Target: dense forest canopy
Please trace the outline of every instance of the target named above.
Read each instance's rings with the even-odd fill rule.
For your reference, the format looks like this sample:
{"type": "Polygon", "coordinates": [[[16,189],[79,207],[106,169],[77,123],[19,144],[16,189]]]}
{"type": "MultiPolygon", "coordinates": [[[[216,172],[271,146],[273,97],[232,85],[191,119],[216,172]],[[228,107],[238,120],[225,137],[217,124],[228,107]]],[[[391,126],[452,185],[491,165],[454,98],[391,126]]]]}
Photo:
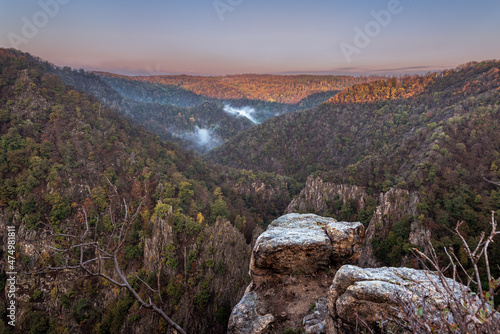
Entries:
{"type": "MultiPolygon", "coordinates": [[[[45,239],[47,227],[59,234],[77,227],[85,210],[91,227],[103,236],[112,229],[112,221],[123,214],[120,203],[126,203],[131,211],[140,209],[119,260],[127,273],[136,274],[151,284],[158,277],[162,286],[162,308],[186,329],[196,332],[209,327],[223,333],[231,307],[230,299],[236,296],[231,289],[243,289],[247,283],[247,268],[239,268],[248,258],[246,242],[250,242],[254,230],[259,224],[263,227],[284,210],[290,199],[289,188],[294,186],[294,181],[269,173],[256,173],[211,165],[173,143],[164,141],[115,111],[105,107],[96,99],[65,86],[59,76],[53,74],[51,65],[22,52],[0,49],[0,218],[3,223],[16,226],[19,240],[35,243],[45,239]],[[173,234],[158,256],[163,265],[155,272],[144,270],[145,243],[152,235],[153,228],[162,221],[170,227],[173,234]],[[205,235],[225,226],[220,220],[230,221],[232,228],[224,227],[231,239],[220,245],[205,235]],[[217,295],[218,284],[226,284],[229,294],[217,295]],[[253,183],[265,190],[260,193],[251,191],[253,183]],[[237,259],[222,254],[231,251],[238,255],[237,259]],[[189,262],[184,258],[183,249],[189,249],[189,262]]],[[[25,311],[20,330],[27,332],[35,327],[43,332],[59,328],[71,332],[71,326],[79,326],[85,331],[114,332],[123,325],[132,325],[134,320],[124,321],[128,310],[147,320],[147,315],[134,308],[129,293],[118,293],[107,305],[99,295],[108,289],[105,282],[95,279],[89,287],[82,278],[70,283],[68,288],[50,296],[38,290],[38,297],[22,304],[25,311]],[[40,310],[41,303],[51,298],[63,309],[49,319],[40,310]],[[90,303],[91,298],[99,300],[97,304],[90,303]],[[123,320],[113,322],[116,317],[123,320]]],[[[28,267],[38,262],[37,258],[23,252],[18,261],[28,267]]],[[[64,247],[64,242],[56,238],[54,247],[64,247]]]]}
{"type": "MultiPolygon", "coordinates": [[[[210,153],[211,159],[227,165],[265,171],[273,171],[293,177],[303,182],[311,173],[331,182],[362,186],[376,199],[377,194],[395,187],[419,192],[421,200],[418,220],[432,231],[433,240],[436,246],[454,246],[460,248],[460,242],[449,237],[449,229],[459,220],[464,220],[469,242],[474,243],[480,232],[488,229],[491,211],[500,209],[499,169],[500,159],[500,109],[500,61],[485,61],[469,63],[452,70],[420,76],[407,76],[359,84],[346,89],[325,103],[311,110],[279,116],[239,134],[233,139],[210,153]]],[[[410,231],[410,219],[396,226],[391,238],[375,244],[379,258],[386,264],[399,265],[403,255],[409,253],[410,245],[403,246],[410,231]],[[397,252],[390,255],[395,245],[401,246],[397,252]]],[[[330,212],[343,219],[369,221],[370,215],[351,204],[332,202],[330,212]]],[[[497,264],[500,258],[500,247],[496,246],[492,251],[497,264]]]]}
{"type": "MultiPolygon", "coordinates": [[[[130,77],[60,68],[21,51],[0,49],[0,220],[19,229],[19,241],[50,243],[55,248],[68,246],[62,238],[48,239],[47,229],[61,233],[78,227],[86,216],[96,239],[102,242],[125,209],[138,212],[118,261],[129,276],[160,287],[156,303],[188,332],[225,332],[230,311],[248,284],[249,247],[261,229],[285,211],[292,198],[299,193],[308,177],[314,177],[330,184],[357,186],[368,194],[362,208],[353,200],[332,199],[322,214],[343,220],[370,223],[380,194],[396,189],[418,194],[417,215],[389,220],[387,236],[376,235],[370,242],[377,260],[384,265],[416,265],[407,261],[413,246],[408,241],[414,221],[431,233],[432,242],[443,259],[443,248],[454,249],[461,264],[467,269],[472,265],[459,238],[449,233],[459,219],[465,221],[460,230],[471,246],[478,242],[479,233],[488,231],[492,210],[500,210],[500,61],[471,62],[452,70],[422,75],[389,78],[361,77],[243,75],[220,77],[167,76],[130,77]],[[202,157],[193,153],[180,135],[198,130],[219,136],[221,146],[202,157]],[[256,121],[226,112],[228,104],[233,108],[254,108],[256,121]],[[156,251],[151,243],[160,245],[156,251]]],[[[115,333],[137,327],[166,331],[166,324],[137,305],[130,293],[110,288],[102,279],[71,278],[59,288],[42,289],[43,279],[26,277],[20,293],[34,297],[22,300],[22,332],[73,332],[115,333]]],[[[495,242],[490,249],[490,266],[495,277],[499,276],[500,248],[495,242]]],[[[19,260],[26,270],[39,264],[39,258],[24,247],[19,260]]],[[[140,295],[147,296],[147,288],[134,278],[132,282],[140,295]]],[[[62,260],[52,256],[46,260],[56,265],[62,260]]],[[[481,275],[485,274],[485,263],[479,263],[481,275]]],[[[8,330],[2,321],[0,331],[8,330]]]]}
{"type": "Polygon", "coordinates": [[[331,98],[347,85],[376,79],[381,77],[305,76],[269,76],[265,75],[251,76],[231,76],[230,84],[220,77],[199,77],[175,76],[161,77],[169,79],[167,84],[143,77],[130,77],[101,72],[90,73],[82,70],[73,70],[68,67],[61,68],[47,64],[47,70],[62,77],[64,83],[79,91],[93,95],[107,106],[113,108],[126,115],[149,130],[157,134],[163,139],[176,142],[199,153],[205,153],[220,145],[242,131],[278,115],[315,107],[331,98]],[[292,103],[275,102],[286,92],[301,96],[292,103]],[[276,98],[269,98],[261,94],[248,94],[244,92],[255,90],[268,93],[276,98]],[[214,94],[213,83],[225,82],[226,86],[217,88],[223,89],[214,94]],[[233,81],[237,82],[236,86],[241,88],[240,94],[231,94],[233,81]],[[187,83],[194,83],[199,86],[197,90],[187,83]]]}
{"type": "Polygon", "coordinates": [[[380,79],[380,76],[343,76],[321,75],[260,75],[254,74],[219,76],[162,75],[126,77],[102,72],[98,72],[99,75],[110,78],[117,78],[155,83],[171,87],[180,87],[201,96],[224,100],[233,99],[248,99],[291,104],[298,103],[311,94],[333,91],[338,91],[358,83],[380,79]]]}

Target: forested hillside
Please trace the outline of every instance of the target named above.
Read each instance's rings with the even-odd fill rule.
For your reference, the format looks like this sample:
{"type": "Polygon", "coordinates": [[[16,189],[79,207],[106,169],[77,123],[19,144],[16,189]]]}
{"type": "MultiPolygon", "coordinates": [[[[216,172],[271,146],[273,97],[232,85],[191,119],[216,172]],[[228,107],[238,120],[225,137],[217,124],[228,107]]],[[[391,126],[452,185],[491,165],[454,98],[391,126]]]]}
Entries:
{"type": "Polygon", "coordinates": [[[62,77],[64,83],[73,87],[77,90],[94,96],[107,106],[115,109],[157,134],[163,139],[177,142],[183,146],[198,152],[205,153],[227,141],[238,133],[277,115],[312,108],[335,96],[340,89],[352,84],[376,79],[377,77],[289,76],[235,76],[222,81],[223,77],[162,76],[160,81],[155,77],[130,77],[101,72],[91,73],[66,67],[62,68],[46,64],[49,71],[62,77]],[[298,93],[292,103],[275,102],[283,94],[288,94],[292,92],[298,93]],[[240,93],[233,94],[234,87],[240,87],[240,93]],[[268,93],[276,98],[269,98],[268,93]]]}
{"type": "MultiPolygon", "coordinates": [[[[135,303],[132,295],[98,278],[85,279],[85,273],[28,276],[24,274],[44,264],[63,265],[61,256],[50,257],[44,246],[63,248],[68,245],[65,237],[54,238],[47,232],[76,234],[87,219],[94,239],[103,242],[127,212],[137,212],[117,260],[126,275],[136,276],[152,285],[160,287],[154,301],[188,332],[205,332],[207,328],[222,334],[231,309],[247,285],[248,246],[257,225],[263,226],[282,212],[290,200],[289,187],[295,187],[293,181],[268,173],[256,173],[211,166],[174,143],[166,142],[114,111],[105,107],[96,99],[65,86],[59,76],[52,74],[53,66],[22,52],[0,49],[0,219],[2,225],[16,225],[18,247],[18,295],[19,322],[15,332],[108,333],[127,332],[127,328],[157,328],[161,332],[168,327],[159,317],[135,303]],[[44,263],[30,245],[44,254],[44,263]]],[[[146,300],[148,288],[135,278],[133,285],[146,300]]],[[[6,311],[1,308],[1,332],[10,332],[3,325],[6,311]]],[[[5,282],[4,272],[0,281],[5,282]]]]}
{"type": "Polygon", "coordinates": [[[220,100],[247,99],[290,104],[295,104],[313,94],[339,91],[358,83],[380,79],[376,76],[361,76],[357,77],[351,76],[309,75],[257,75],[253,74],[218,76],[161,75],[128,77],[99,72],[103,76],[109,81],[121,79],[120,85],[124,90],[129,84],[123,79],[155,83],[168,87],[163,89],[178,89],[182,88],[198,95],[220,100]]]}
{"type": "MultiPolygon", "coordinates": [[[[488,228],[492,210],[500,209],[499,169],[500,159],[500,61],[487,61],[479,63],[470,63],[453,70],[421,76],[409,76],[360,84],[347,89],[313,110],[279,116],[242,133],[210,154],[213,160],[227,165],[281,173],[303,181],[310,175],[320,175],[329,182],[363,186],[374,196],[393,187],[419,191],[421,199],[418,220],[430,230],[436,247],[453,246],[460,248],[460,243],[449,236],[448,228],[452,228],[458,220],[466,220],[464,231],[472,243],[480,232],[488,228]]],[[[409,222],[402,222],[388,239],[373,242],[381,261],[386,264],[398,265],[401,257],[409,252],[409,245],[401,247],[397,256],[388,257],[396,244],[403,245],[409,234],[409,222]]],[[[342,218],[365,221],[356,208],[345,208],[342,218]]],[[[337,212],[346,205],[332,201],[331,212],[337,212]]],[[[497,264],[500,258],[500,247],[496,246],[492,251],[497,264]]]]}
{"type": "MultiPolygon", "coordinates": [[[[500,211],[500,61],[470,63],[452,70],[420,76],[405,76],[368,82],[324,80],[317,77],[234,76],[201,78],[184,76],[164,77],[165,83],[144,82],[142,78],[125,78],[60,68],[20,51],[0,49],[0,219],[3,224],[16,226],[19,271],[25,273],[45,265],[63,266],[63,257],[41,250],[48,245],[54,250],[72,247],[67,236],[84,230],[87,221],[90,235],[97,244],[113,243],[118,222],[127,221],[129,225],[123,245],[116,254],[117,262],[142,298],[152,297],[154,302],[188,332],[225,333],[229,313],[249,282],[247,272],[251,246],[257,232],[282,213],[310,175],[308,195],[315,196],[318,189],[333,196],[321,198],[324,214],[343,220],[370,223],[378,206],[410,202],[390,196],[411,196],[417,215],[404,213],[397,219],[379,216],[378,225],[369,244],[381,264],[399,266],[411,253],[410,234],[415,224],[424,235],[428,230],[439,255],[444,258],[443,248],[453,249],[464,268],[472,266],[461,241],[449,232],[458,220],[465,220],[461,231],[470,245],[475,245],[481,232],[488,231],[492,210],[500,211]],[[207,142],[205,147],[221,145],[208,155],[215,165],[187,150],[188,135],[207,142]],[[273,101],[284,89],[295,93],[294,105],[273,101]],[[346,84],[355,84],[336,94],[330,87],[346,84]],[[227,89],[225,97],[217,96],[218,89],[227,89]],[[364,199],[363,208],[356,202],[361,193],[364,199]],[[259,86],[264,83],[270,87],[266,94],[259,86]],[[50,232],[67,235],[55,237],[50,232]],[[205,96],[196,92],[206,89],[205,96]]],[[[171,328],[158,315],[140,307],[133,295],[99,278],[88,278],[80,271],[18,277],[20,320],[16,333],[34,332],[105,333],[128,333],[131,329],[164,332],[171,328]]],[[[500,246],[490,245],[490,267],[497,278],[500,262],[500,246]]],[[[89,252],[72,251],[65,254],[90,256],[89,252]]],[[[297,198],[307,210],[307,199],[297,198]]],[[[481,274],[485,271],[484,263],[479,263],[481,274]]],[[[0,314],[4,320],[6,309],[1,308],[0,314]]],[[[8,330],[1,322],[0,333],[8,330]]]]}
{"type": "MultiPolygon", "coordinates": [[[[239,132],[254,125],[250,120],[244,117],[238,117],[223,110],[224,104],[206,98],[193,96],[194,94],[174,87],[173,90],[165,89],[159,85],[134,82],[127,92],[122,91],[102,80],[100,76],[83,71],[78,71],[67,68],[60,68],[47,64],[47,70],[62,77],[64,83],[73,87],[77,90],[94,96],[100,100],[103,104],[116,110],[142,125],[147,129],[157,134],[163,139],[176,142],[187,148],[200,152],[206,152],[219,145],[239,132]]],[[[131,81],[121,80],[126,83],[131,81]]]]}

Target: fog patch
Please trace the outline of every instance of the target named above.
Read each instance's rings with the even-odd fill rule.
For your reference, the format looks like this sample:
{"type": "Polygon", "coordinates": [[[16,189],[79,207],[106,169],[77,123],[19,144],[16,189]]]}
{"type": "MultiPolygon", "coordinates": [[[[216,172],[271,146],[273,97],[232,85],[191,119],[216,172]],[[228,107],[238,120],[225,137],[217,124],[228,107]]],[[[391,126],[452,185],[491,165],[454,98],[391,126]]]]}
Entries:
{"type": "Polygon", "coordinates": [[[225,104],[223,110],[224,111],[232,115],[234,115],[240,117],[244,117],[248,119],[255,124],[261,124],[252,116],[255,112],[255,109],[251,107],[247,106],[240,108],[234,108],[229,105],[225,104]]]}
{"type": "Polygon", "coordinates": [[[181,139],[185,141],[189,144],[189,149],[196,149],[202,152],[207,152],[218,146],[220,146],[222,142],[218,136],[215,132],[215,129],[203,128],[198,127],[200,126],[195,126],[195,129],[192,131],[182,131],[171,129],[170,128],[168,132],[174,136],[181,139]]]}

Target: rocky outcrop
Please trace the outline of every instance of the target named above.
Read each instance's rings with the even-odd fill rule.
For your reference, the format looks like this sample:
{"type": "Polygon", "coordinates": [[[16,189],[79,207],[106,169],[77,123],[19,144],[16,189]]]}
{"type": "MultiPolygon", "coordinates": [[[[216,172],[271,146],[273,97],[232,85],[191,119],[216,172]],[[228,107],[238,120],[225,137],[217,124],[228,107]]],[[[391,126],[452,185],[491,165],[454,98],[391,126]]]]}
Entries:
{"type": "Polygon", "coordinates": [[[358,222],[338,222],[334,219],[321,217],[313,214],[299,214],[293,213],[278,218],[269,225],[268,229],[257,238],[252,254],[249,271],[252,280],[243,299],[233,310],[229,323],[229,333],[262,333],[266,331],[279,332],[287,328],[294,328],[298,324],[303,326],[307,333],[323,333],[326,329],[326,296],[336,268],[345,263],[355,263],[359,257],[364,241],[364,226],[358,222]]]}
{"type": "Polygon", "coordinates": [[[362,187],[324,182],[321,178],[310,176],[307,179],[306,184],[304,188],[297,197],[292,200],[286,211],[286,213],[311,211],[318,214],[324,213],[327,208],[327,203],[334,200],[338,197],[345,203],[348,199],[355,200],[360,208],[365,207],[365,201],[368,195],[362,187]]]}
{"type": "MultiPolygon", "coordinates": [[[[422,321],[422,313],[428,323],[437,328],[448,322],[453,323],[453,312],[448,311],[453,304],[463,311],[463,306],[477,310],[483,308],[488,314],[494,310],[480,304],[478,298],[472,295],[467,287],[433,272],[406,268],[385,267],[381,268],[362,268],[348,264],[336,268],[335,263],[355,261],[360,253],[364,235],[363,225],[356,223],[340,223],[332,219],[309,214],[288,214],[274,221],[257,240],[252,253],[250,268],[251,282],[244,297],[233,310],[229,321],[228,334],[282,333],[286,329],[301,330],[305,333],[324,334],[356,334],[361,326],[367,325],[372,329],[381,327],[403,333],[412,333],[411,316],[417,321],[422,321]]],[[[481,313],[474,311],[471,316],[481,313]]],[[[471,319],[471,324],[478,319],[471,319]]]]}
{"type": "MultiPolygon", "coordinates": [[[[144,239],[144,268],[149,272],[160,271],[161,261],[157,261],[162,258],[162,254],[166,245],[174,241],[173,228],[171,224],[168,224],[167,218],[172,214],[172,207],[170,206],[167,212],[161,217],[157,217],[152,220],[151,225],[152,232],[150,237],[144,239]]],[[[172,271],[167,274],[171,275],[175,273],[172,271]]]]}
{"type": "Polygon", "coordinates": [[[327,299],[322,297],[318,299],[314,306],[313,313],[306,316],[303,320],[303,324],[306,334],[317,334],[326,333],[326,326],[327,318],[329,315],[327,305],[327,299]]]}
{"type": "Polygon", "coordinates": [[[235,185],[236,192],[241,195],[255,195],[259,196],[262,200],[267,201],[274,201],[278,198],[286,198],[291,199],[287,189],[287,184],[285,179],[279,177],[274,181],[275,185],[270,182],[263,183],[263,181],[257,180],[246,182],[241,182],[235,185]]]}
{"type": "Polygon", "coordinates": [[[331,221],[324,226],[325,230],[332,243],[332,252],[330,258],[331,264],[332,262],[336,268],[345,263],[356,263],[361,253],[365,239],[365,231],[364,227],[361,223],[335,222],[331,221]]]}
{"type": "Polygon", "coordinates": [[[361,223],[339,222],[331,218],[326,218],[311,214],[299,214],[293,213],[281,217],[272,222],[266,231],[259,236],[253,249],[250,267],[250,274],[254,281],[261,281],[257,277],[274,274],[288,274],[292,273],[309,274],[327,268],[333,260],[337,263],[355,263],[360,253],[364,239],[364,228],[361,223]]]}
{"type": "Polygon", "coordinates": [[[218,324],[215,315],[223,311],[228,314],[233,306],[238,304],[244,294],[249,283],[248,276],[251,248],[246,242],[244,236],[227,220],[219,217],[215,223],[207,224],[200,234],[205,237],[203,244],[198,243],[182,251],[189,259],[189,254],[198,254],[191,264],[192,268],[204,266],[203,276],[199,275],[201,283],[191,287],[188,294],[182,294],[176,311],[178,323],[186,324],[184,329],[189,333],[205,333],[209,327],[214,333],[220,333],[226,328],[215,328],[214,324],[218,324]],[[197,324],[193,324],[193,317],[192,304],[193,296],[205,296],[217,302],[207,303],[203,306],[203,316],[196,320],[197,324]]]}
{"type": "Polygon", "coordinates": [[[451,297],[445,293],[445,284],[452,289],[455,299],[466,303],[479,305],[469,293],[468,288],[448,278],[441,279],[435,272],[405,268],[395,268],[389,267],[365,269],[350,265],[345,265],[338,270],[331,286],[328,301],[329,317],[327,321],[328,334],[348,334],[356,332],[356,324],[360,325],[358,318],[372,328],[376,327],[378,321],[402,320],[405,316],[403,305],[412,303],[415,311],[421,307],[425,301],[425,311],[428,318],[442,319],[443,311],[449,307],[451,297]]]}

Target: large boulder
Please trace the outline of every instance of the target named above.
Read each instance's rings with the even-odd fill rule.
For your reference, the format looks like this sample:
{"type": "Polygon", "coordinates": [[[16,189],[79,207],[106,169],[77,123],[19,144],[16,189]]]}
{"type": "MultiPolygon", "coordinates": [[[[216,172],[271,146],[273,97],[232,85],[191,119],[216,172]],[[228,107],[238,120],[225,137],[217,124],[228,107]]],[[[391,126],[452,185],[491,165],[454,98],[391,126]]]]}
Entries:
{"type": "Polygon", "coordinates": [[[358,222],[353,223],[343,222],[329,221],[324,227],[327,234],[332,244],[331,262],[339,268],[342,264],[352,263],[350,264],[357,263],[362,251],[365,238],[365,230],[363,225],[358,222]]]}
{"type": "Polygon", "coordinates": [[[355,263],[361,251],[364,240],[364,227],[360,222],[338,222],[332,218],[326,218],[311,214],[302,214],[292,213],[283,216],[272,222],[266,231],[259,236],[253,249],[250,267],[250,274],[254,280],[258,276],[263,276],[271,274],[288,274],[292,273],[303,274],[313,273],[330,266],[333,262],[342,264],[347,263],[355,263]]]}
{"type": "Polygon", "coordinates": [[[279,332],[298,325],[303,327],[306,333],[325,334],[327,313],[326,298],[336,268],[345,263],[355,263],[359,257],[364,240],[364,226],[360,223],[338,222],[334,219],[321,217],[313,214],[301,214],[291,213],[274,220],[257,239],[253,248],[249,270],[252,280],[243,299],[234,307],[229,322],[228,333],[260,333],[264,331],[279,332]],[[315,304],[314,311],[311,315],[312,304],[315,304]]]}
{"type": "Polygon", "coordinates": [[[356,324],[359,328],[361,322],[358,318],[372,328],[376,328],[378,321],[392,319],[405,319],[404,306],[412,304],[415,309],[422,307],[424,299],[426,304],[425,310],[427,317],[439,319],[450,304],[450,298],[465,302],[470,302],[472,297],[466,287],[448,278],[441,279],[435,272],[405,268],[369,268],[365,269],[350,265],[345,265],[338,270],[333,281],[328,298],[328,305],[330,316],[328,320],[328,333],[355,333],[356,324]],[[445,292],[445,285],[454,291],[450,294],[445,292]]]}

